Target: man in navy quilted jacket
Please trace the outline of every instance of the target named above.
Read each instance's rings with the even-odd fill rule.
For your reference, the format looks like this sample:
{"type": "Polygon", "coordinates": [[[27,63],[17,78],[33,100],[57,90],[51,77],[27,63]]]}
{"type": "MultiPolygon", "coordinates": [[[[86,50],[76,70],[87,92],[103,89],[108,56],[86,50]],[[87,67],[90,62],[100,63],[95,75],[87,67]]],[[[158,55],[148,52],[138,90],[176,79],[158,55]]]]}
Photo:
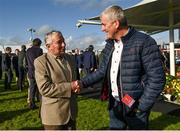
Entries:
{"type": "Polygon", "coordinates": [[[158,48],[157,44],[153,38],[146,34],[139,32],[132,27],[128,26],[127,20],[123,11],[121,7],[115,5],[107,8],[102,12],[100,17],[102,25],[101,30],[106,33],[107,40],[106,41],[106,45],[102,52],[102,60],[98,69],[94,72],[81,79],[79,83],[82,87],[87,87],[101,80],[104,80],[104,82],[101,94],[101,98],[104,100],[109,99],[109,106],[110,126],[110,130],[117,129],[131,129],[135,130],[140,129],[148,129],[149,117],[150,111],[157,98],[160,94],[164,87],[165,81],[165,75],[163,70],[163,66],[161,60],[160,52],[158,48]]]}

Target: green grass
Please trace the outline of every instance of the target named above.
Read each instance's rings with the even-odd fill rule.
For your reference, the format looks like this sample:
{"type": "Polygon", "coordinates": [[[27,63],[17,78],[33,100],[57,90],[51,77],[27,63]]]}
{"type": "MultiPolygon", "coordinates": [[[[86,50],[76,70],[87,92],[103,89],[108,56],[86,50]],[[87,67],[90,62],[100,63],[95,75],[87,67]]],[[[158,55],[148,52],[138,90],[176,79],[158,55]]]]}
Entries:
{"type": "MultiPolygon", "coordinates": [[[[37,130],[39,129],[43,129],[39,116],[39,109],[34,110],[30,110],[28,107],[27,102],[27,90],[26,88],[23,92],[19,92],[16,88],[16,86],[14,82],[12,90],[4,91],[3,88],[2,80],[0,80],[0,130],[10,130],[33,129],[37,130]]],[[[82,130],[99,130],[99,129],[103,130],[108,129],[109,125],[109,120],[107,108],[107,102],[102,102],[96,99],[92,99],[80,96],[78,98],[78,104],[79,108],[77,122],[77,129],[82,130]]],[[[150,129],[155,130],[153,129],[160,130],[176,130],[180,129],[180,117],[176,117],[167,115],[157,112],[152,112],[150,116],[150,129]]]]}

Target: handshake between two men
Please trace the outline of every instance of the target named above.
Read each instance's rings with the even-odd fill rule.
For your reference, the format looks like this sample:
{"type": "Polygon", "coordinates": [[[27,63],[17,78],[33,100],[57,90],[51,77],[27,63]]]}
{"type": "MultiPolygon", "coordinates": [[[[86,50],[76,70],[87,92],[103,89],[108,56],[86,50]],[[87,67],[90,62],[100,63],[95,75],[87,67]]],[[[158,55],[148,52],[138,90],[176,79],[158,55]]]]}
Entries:
{"type": "Polygon", "coordinates": [[[81,85],[80,81],[76,80],[77,81],[72,81],[71,84],[71,88],[72,92],[77,93],[81,92],[80,91],[80,88],[82,88],[82,83],[81,85]]]}

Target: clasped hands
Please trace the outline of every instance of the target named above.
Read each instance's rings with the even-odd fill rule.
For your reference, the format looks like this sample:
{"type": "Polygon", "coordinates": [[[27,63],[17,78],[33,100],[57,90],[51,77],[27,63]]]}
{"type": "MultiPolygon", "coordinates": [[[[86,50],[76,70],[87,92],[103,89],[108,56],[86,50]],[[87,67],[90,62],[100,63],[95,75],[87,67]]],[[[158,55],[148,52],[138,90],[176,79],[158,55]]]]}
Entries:
{"type": "Polygon", "coordinates": [[[81,86],[80,85],[80,81],[76,80],[77,81],[72,81],[71,84],[71,88],[72,92],[77,93],[81,92],[80,91],[81,86]]]}

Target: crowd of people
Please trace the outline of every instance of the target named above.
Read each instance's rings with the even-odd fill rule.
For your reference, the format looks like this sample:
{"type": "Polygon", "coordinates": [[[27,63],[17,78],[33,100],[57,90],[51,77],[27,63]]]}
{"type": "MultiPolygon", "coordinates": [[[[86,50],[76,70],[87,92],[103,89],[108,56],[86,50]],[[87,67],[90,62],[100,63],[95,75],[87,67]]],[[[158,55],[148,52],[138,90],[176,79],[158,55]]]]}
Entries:
{"type": "Polygon", "coordinates": [[[94,48],[94,46],[93,45],[89,45],[89,47],[85,49],[85,52],[84,50],[80,50],[77,48],[73,50],[69,53],[72,54],[75,58],[76,63],[80,76],[81,77],[82,77],[93,72],[97,69],[98,65],[99,58],[98,55],[95,55],[94,48]]]}
{"type": "MultiPolygon", "coordinates": [[[[161,58],[161,54],[156,42],[151,36],[138,31],[129,25],[123,10],[120,6],[113,5],[107,8],[100,14],[101,26],[101,30],[106,33],[106,44],[101,54],[101,61],[97,62],[96,57],[93,51],[93,46],[91,45],[84,52],[77,49],[73,50],[71,54],[65,53],[66,45],[65,40],[61,32],[55,30],[47,33],[45,37],[45,45],[47,48],[48,52],[43,54],[40,48],[41,40],[37,38],[33,40],[33,46],[26,51],[24,45],[18,55],[18,70],[20,64],[23,68],[19,70],[18,82],[18,86],[21,91],[23,88],[24,72],[27,71],[28,75],[30,93],[29,102],[32,109],[36,107],[35,102],[35,92],[39,92],[41,96],[41,120],[45,130],[76,130],[77,104],[77,94],[80,92],[81,88],[93,87],[96,82],[103,80],[103,85],[101,93],[101,100],[109,100],[108,108],[110,120],[109,126],[110,130],[114,130],[131,129],[135,130],[139,129],[144,130],[148,130],[149,120],[149,116],[151,109],[157,98],[162,91],[165,83],[165,77],[163,65],[161,58]],[[79,75],[83,71],[85,75],[79,75]],[[98,62],[100,66],[96,66],[98,62]]],[[[12,79],[12,71],[10,67],[11,59],[11,48],[7,46],[6,50],[4,63],[6,63],[5,74],[5,88],[11,88],[10,83],[12,79]]]]}
{"type": "Polygon", "coordinates": [[[41,42],[42,41],[38,38],[37,38],[32,41],[32,47],[31,47],[26,50],[26,46],[24,45],[21,46],[21,50],[17,49],[15,49],[15,53],[13,55],[11,47],[6,47],[5,49],[5,53],[3,54],[1,54],[1,67],[2,71],[0,72],[1,74],[1,79],[4,71],[4,89],[6,90],[11,89],[11,87],[13,76],[13,70],[15,73],[15,79],[17,84],[16,85],[18,90],[21,91],[26,87],[24,86],[29,86],[28,91],[28,96],[27,100],[30,109],[34,109],[36,108],[35,101],[35,97],[37,97],[37,101],[39,101],[40,98],[39,95],[36,82],[35,83],[34,70],[34,60],[39,56],[43,54],[43,50],[40,48],[41,42]],[[28,81],[28,84],[26,84],[27,82],[25,81],[28,81]]]}

